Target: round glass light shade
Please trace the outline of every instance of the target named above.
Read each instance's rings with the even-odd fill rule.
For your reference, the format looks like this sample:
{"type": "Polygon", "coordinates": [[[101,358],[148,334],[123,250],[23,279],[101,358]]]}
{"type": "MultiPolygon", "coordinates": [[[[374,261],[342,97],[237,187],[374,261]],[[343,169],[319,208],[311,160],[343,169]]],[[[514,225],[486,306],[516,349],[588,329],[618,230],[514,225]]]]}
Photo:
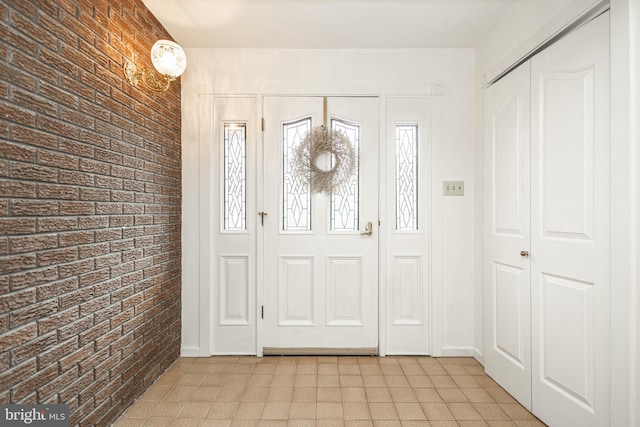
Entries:
{"type": "Polygon", "coordinates": [[[151,53],[151,58],[154,68],[160,73],[171,79],[174,79],[180,76],[184,71],[186,67],[186,56],[180,45],[172,41],[166,40],[159,40],[152,46],[151,53]]]}

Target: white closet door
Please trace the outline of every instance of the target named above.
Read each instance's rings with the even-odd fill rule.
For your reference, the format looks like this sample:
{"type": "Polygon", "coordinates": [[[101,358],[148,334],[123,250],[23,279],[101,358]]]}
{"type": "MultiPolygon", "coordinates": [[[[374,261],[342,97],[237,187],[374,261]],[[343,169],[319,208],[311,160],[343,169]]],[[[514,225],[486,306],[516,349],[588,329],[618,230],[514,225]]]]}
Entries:
{"type": "Polygon", "coordinates": [[[487,373],[527,408],[531,409],[531,355],[530,290],[530,263],[527,255],[530,243],[530,67],[528,61],[486,90],[485,98],[485,246],[485,356],[485,368],[487,373]]]}
{"type": "Polygon", "coordinates": [[[609,206],[609,14],[606,13],[553,45],[532,59],[532,235],[531,245],[532,311],[533,413],[551,426],[608,426],[609,396],[609,206]]]}

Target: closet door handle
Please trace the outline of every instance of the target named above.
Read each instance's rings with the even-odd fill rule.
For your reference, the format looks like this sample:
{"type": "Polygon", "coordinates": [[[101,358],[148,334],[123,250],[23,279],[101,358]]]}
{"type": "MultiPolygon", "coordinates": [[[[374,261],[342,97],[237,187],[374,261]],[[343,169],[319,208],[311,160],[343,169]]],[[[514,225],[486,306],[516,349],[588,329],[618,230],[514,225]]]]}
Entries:
{"type": "Polygon", "coordinates": [[[524,251],[524,250],[520,252],[520,255],[523,257],[529,257],[529,253],[528,251],[524,251]]]}

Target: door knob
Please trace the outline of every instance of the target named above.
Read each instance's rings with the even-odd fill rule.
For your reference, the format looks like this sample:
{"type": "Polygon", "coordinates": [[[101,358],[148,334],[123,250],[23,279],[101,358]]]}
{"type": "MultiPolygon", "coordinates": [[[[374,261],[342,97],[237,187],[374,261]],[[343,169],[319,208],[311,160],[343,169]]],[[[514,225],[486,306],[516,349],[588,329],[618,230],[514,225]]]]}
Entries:
{"type": "Polygon", "coordinates": [[[520,255],[523,257],[529,257],[529,253],[528,251],[524,251],[524,250],[520,252],[520,255]]]}
{"type": "Polygon", "coordinates": [[[371,221],[367,222],[365,230],[365,231],[360,233],[361,235],[365,235],[370,236],[373,234],[373,226],[371,221]]]}

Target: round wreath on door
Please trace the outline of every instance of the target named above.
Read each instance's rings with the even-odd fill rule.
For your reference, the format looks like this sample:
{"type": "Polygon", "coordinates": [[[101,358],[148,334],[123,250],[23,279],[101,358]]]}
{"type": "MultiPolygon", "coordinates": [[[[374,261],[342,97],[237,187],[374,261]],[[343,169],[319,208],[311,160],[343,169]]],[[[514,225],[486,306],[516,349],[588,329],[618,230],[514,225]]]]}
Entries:
{"type": "Polygon", "coordinates": [[[312,192],[331,194],[337,188],[348,182],[355,169],[355,151],[347,136],[341,132],[328,129],[324,126],[319,126],[309,131],[295,150],[292,162],[297,175],[304,183],[309,184],[312,192]]]}

